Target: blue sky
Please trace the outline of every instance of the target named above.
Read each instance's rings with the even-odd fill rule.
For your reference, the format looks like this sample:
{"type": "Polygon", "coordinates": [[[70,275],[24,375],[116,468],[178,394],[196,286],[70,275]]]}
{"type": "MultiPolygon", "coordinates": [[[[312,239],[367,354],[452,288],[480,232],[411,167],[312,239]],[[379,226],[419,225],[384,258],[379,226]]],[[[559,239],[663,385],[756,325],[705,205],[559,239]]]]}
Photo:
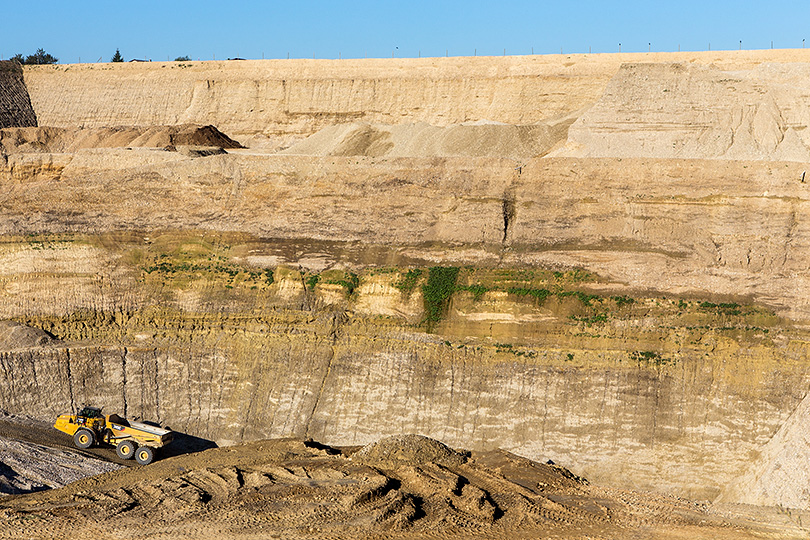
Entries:
{"type": "Polygon", "coordinates": [[[375,57],[458,56],[519,54],[580,53],[617,52],[620,43],[623,52],[695,50],[740,48],[755,49],[776,48],[800,48],[804,38],[810,48],[810,1],[786,1],[618,1],[445,1],[435,0],[330,2],[299,0],[280,2],[172,1],[112,2],[20,1],[0,0],[0,54],[5,59],[16,53],[30,54],[40,47],[60,59],[60,63],[108,61],[118,47],[125,59],[142,58],[158,61],[189,54],[193,59],[256,58],[321,58],[375,57]]]}

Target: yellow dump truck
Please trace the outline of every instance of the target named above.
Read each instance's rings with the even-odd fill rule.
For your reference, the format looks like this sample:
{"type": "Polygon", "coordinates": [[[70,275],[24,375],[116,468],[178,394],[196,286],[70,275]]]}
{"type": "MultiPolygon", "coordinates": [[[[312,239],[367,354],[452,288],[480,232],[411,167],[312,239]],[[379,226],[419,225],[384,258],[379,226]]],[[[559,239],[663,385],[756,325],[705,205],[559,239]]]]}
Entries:
{"type": "Polygon", "coordinates": [[[125,419],[115,414],[103,416],[101,409],[93,407],[85,407],[73,415],[60,415],[53,426],[59,430],[73,436],[74,443],[78,448],[85,449],[97,444],[104,443],[115,446],[117,455],[123,459],[129,459],[134,457],[139,464],[144,465],[151,463],[154,459],[157,449],[167,444],[173,440],[173,432],[169,430],[148,424],[125,419]]]}

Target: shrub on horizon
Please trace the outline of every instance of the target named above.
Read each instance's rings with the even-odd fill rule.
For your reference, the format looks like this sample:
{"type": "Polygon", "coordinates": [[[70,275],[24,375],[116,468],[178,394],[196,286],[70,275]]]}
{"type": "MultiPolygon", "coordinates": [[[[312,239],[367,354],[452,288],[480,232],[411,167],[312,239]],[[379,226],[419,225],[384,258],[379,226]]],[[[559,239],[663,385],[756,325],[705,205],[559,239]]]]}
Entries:
{"type": "Polygon", "coordinates": [[[19,62],[20,64],[31,65],[54,64],[58,62],[59,59],[46,52],[40,47],[33,55],[25,56],[18,54],[10,58],[10,60],[19,62]]]}

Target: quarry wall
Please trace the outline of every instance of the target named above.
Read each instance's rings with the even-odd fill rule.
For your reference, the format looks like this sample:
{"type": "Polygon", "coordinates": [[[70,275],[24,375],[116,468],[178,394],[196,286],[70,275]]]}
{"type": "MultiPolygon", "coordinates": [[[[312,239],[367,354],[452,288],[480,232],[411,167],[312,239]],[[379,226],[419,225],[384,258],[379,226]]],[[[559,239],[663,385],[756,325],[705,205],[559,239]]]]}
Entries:
{"type": "Polygon", "coordinates": [[[497,62],[486,59],[307,60],[283,61],[179,62],[26,67],[26,83],[41,125],[61,127],[135,125],[212,124],[236,139],[254,136],[300,138],[329,125],[354,121],[393,123],[427,122],[439,125],[484,119],[525,125],[550,117],[568,114],[595,101],[616,67],[587,61],[568,65],[546,62],[542,57],[510,58],[497,62]]]}
{"type": "Polygon", "coordinates": [[[810,506],[801,481],[784,482],[780,471],[788,465],[808,473],[797,460],[806,450],[808,290],[807,112],[800,83],[806,76],[810,50],[708,53],[444,59],[250,61],[25,67],[24,82],[40,124],[63,128],[211,124],[248,146],[282,148],[328,127],[286,155],[244,150],[203,157],[145,147],[50,149],[47,131],[37,131],[27,143],[4,134],[0,161],[0,316],[47,330],[58,340],[0,346],[0,409],[50,417],[86,401],[225,444],[275,436],[309,436],[330,444],[364,444],[384,435],[415,431],[467,449],[502,447],[533,458],[551,458],[596,482],[734,502],[810,506]],[[451,265],[469,273],[434,329],[426,327],[421,281],[408,295],[401,288],[409,269],[451,265]],[[403,125],[419,122],[441,126],[479,122],[469,133],[494,137],[482,156],[468,143],[461,155],[409,140],[406,128],[365,127],[365,123],[403,125]],[[512,154],[501,132],[518,141],[525,134],[549,139],[526,150],[549,156],[512,154]],[[553,275],[591,275],[581,288],[564,288],[553,275]],[[517,277],[548,271],[542,286],[517,277]],[[390,138],[393,155],[379,151],[390,138]]]}
{"type": "Polygon", "coordinates": [[[715,349],[699,345],[679,351],[676,365],[645,365],[631,362],[622,348],[541,350],[536,358],[517,357],[471,346],[452,338],[417,339],[401,329],[376,327],[367,321],[343,319],[338,314],[311,314],[307,324],[290,312],[243,327],[237,319],[214,317],[193,323],[163,320],[162,345],[96,346],[55,346],[0,353],[0,400],[6,408],[47,419],[85,402],[153,421],[224,444],[270,437],[310,437],[333,444],[362,445],[393,433],[420,433],[469,449],[505,448],[534,459],[554,458],[594,481],[629,488],[661,491],[710,500],[743,473],[801,400],[810,378],[804,358],[807,342],[795,341],[785,353],[760,346],[746,346],[715,336],[715,349]],[[568,350],[577,358],[566,360],[568,350]]]}
{"type": "Polygon", "coordinates": [[[514,124],[530,124],[552,118],[580,113],[596,102],[623,62],[683,62],[712,66],[720,70],[750,69],[770,61],[808,61],[804,51],[743,51],[714,53],[710,52],[631,54],[516,56],[502,57],[338,60],[279,60],[168,62],[87,64],[25,67],[25,81],[40,125],[62,127],[145,126],[189,123],[212,124],[241,142],[284,147],[327,126],[356,121],[390,124],[425,122],[439,126],[484,120],[514,124]]]}
{"type": "MultiPolygon", "coordinates": [[[[5,234],[58,233],[101,233],[113,230],[184,230],[238,231],[260,237],[287,240],[299,239],[362,246],[368,253],[358,258],[358,264],[384,264],[389,256],[435,263],[587,268],[637,291],[752,299],[798,321],[810,316],[810,286],[806,288],[808,188],[801,180],[805,165],[795,162],[556,158],[517,162],[505,159],[436,158],[428,162],[407,158],[326,157],[230,155],[190,158],[177,153],[134,149],[80,151],[75,154],[13,154],[0,172],[9,188],[1,204],[0,232],[5,234]]],[[[327,251],[321,258],[334,264],[341,257],[327,251]]]]}

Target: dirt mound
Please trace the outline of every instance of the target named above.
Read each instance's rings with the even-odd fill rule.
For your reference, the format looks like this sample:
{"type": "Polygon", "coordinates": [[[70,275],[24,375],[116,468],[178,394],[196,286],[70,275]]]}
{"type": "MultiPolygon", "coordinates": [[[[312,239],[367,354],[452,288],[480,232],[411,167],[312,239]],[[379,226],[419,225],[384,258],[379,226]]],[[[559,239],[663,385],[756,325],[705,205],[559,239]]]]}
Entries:
{"type": "Polygon", "coordinates": [[[364,447],[351,456],[353,461],[377,467],[418,466],[431,462],[444,466],[457,466],[466,462],[467,456],[452,449],[440,442],[420,435],[410,434],[408,435],[387,437],[364,447]]]}
{"type": "Polygon", "coordinates": [[[168,151],[175,151],[189,157],[204,157],[214,155],[219,155],[228,153],[221,147],[213,146],[202,146],[170,145],[164,148],[168,151]]]}
{"type": "Polygon", "coordinates": [[[6,351],[18,349],[23,349],[46,346],[56,341],[53,337],[43,330],[27,326],[11,321],[0,321],[0,351],[6,351]]]}
{"type": "Polygon", "coordinates": [[[283,152],[288,154],[387,157],[500,157],[516,159],[542,156],[566,138],[569,125],[573,122],[573,118],[563,118],[553,122],[529,125],[513,125],[494,122],[478,122],[439,127],[424,123],[397,125],[354,123],[327,127],[283,152]]]}
{"type": "Polygon", "coordinates": [[[55,153],[74,152],[80,149],[97,148],[150,147],[154,148],[177,147],[196,147],[228,149],[241,148],[240,144],[219,131],[213,126],[201,126],[188,124],[175,126],[93,128],[80,128],[76,129],[48,127],[30,128],[12,128],[0,130],[0,152],[7,154],[24,153],[55,153]]]}
{"type": "MultiPolygon", "coordinates": [[[[729,525],[699,506],[678,499],[594,488],[558,467],[536,463],[502,451],[472,454],[470,458],[422,436],[391,437],[365,448],[349,459],[341,450],[298,440],[264,441],[160,460],[146,467],[127,468],[75,482],[63,488],[0,500],[0,536],[4,538],[30,538],[54,533],[80,538],[89,530],[103,530],[111,536],[128,536],[135,530],[140,538],[192,537],[206,539],[262,537],[313,538],[351,538],[386,535],[402,538],[461,537],[513,538],[522,535],[580,538],[584,535],[613,537],[644,528],[645,535],[681,537],[688,532],[709,538],[729,525]],[[382,470],[359,462],[356,456],[397,462],[397,470],[382,470]]],[[[744,529],[736,528],[734,538],[746,537],[744,529]]]]}
{"type": "MultiPolygon", "coordinates": [[[[192,146],[215,147],[226,149],[242,148],[242,145],[227,136],[211,125],[204,126],[188,125],[182,126],[174,126],[166,128],[152,128],[145,135],[156,129],[157,131],[149,137],[161,138],[168,136],[169,140],[168,144],[179,146],[192,146]]],[[[141,146],[153,146],[145,144],[137,144],[141,146]]],[[[137,138],[135,142],[140,142],[137,138]]]]}

